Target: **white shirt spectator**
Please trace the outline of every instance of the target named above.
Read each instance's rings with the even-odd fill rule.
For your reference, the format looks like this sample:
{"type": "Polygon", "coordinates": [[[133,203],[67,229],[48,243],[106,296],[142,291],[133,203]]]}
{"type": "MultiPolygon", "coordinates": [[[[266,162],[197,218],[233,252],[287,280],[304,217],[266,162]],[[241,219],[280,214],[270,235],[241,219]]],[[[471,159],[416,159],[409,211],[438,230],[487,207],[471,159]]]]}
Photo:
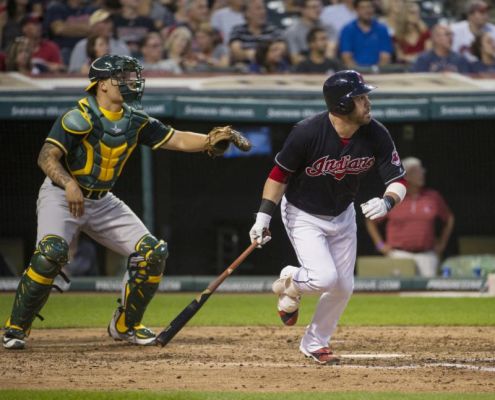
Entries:
{"type": "MultiPolygon", "coordinates": [[[[470,61],[477,61],[476,57],[471,53],[471,46],[475,38],[469,27],[469,24],[467,20],[463,20],[452,24],[450,27],[453,33],[453,41],[452,50],[456,52],[460,53],[466,57],[470,61]]],[[[483,28],[483,32],[489,32],[495,38],[495,25],[490,23],[486,23],[483,28]]]]}
{"type": "Polygon", "coordinates": [[[324,7],[320,19],[323,25],[329,26],[333,28],[336,33],[338,38],[343,27],[357,17],[355,10],[351,10],[344,4],[337,4],[324,7]]]}
{"type": "Polygon", "coordinates": [[[237,25],[241,25],[245,23],[243,13],[235,11],[229,7],[225,7],[215,11],[211,17],[211,25],[221,33],[223,39],[223,43],[227,45],[229,43],[230,35],[233,27],[237,25]]]}

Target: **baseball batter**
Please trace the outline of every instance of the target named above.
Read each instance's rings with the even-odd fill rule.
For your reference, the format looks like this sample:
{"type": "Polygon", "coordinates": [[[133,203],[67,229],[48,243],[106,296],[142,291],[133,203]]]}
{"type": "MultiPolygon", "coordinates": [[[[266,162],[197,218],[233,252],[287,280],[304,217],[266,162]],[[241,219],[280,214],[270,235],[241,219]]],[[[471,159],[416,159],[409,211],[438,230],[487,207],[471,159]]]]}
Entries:
{"type": "Polygon", "coordinates": [[[375,219],[383,216],[404,198],[406,190],[403,179],[405,173],[390,134],[383,125],[371,117],[371,105],[368,94],[374,87],[364,82],[360,74],[351,70],[337,72],[325,81],[323,91],[328,110],[299,122],[291,131],[282,149],[275,157],[275,165],[265,183],[260,208],[250,233],[251,241],[256,241],[262,246],[270,240],[271,236],[264,236],[277,205],[281,201],[282,220],[301,266],[285,266],[271,288],[278,296],[278,312],[284,324],[291,325],[296,324],[301,295],[305,293],[321,293],[315,313],[300,343],[300,352],[321,364],[337,362],[339,358],[331,352],[329,345],[332,335],[353,291],[356,253],[356,229],[354,201],[361,180],[371,168],[376,167],[386,187],[383,197],[375,197],[360,206],[366,218],[375,219]]]}
{"type": "Polygon", "coordinates": [[[231,142],[245,151],[249,149],[249,143],[230,127],[214,128],[208,135],[176,130],[147,115],[140,107],[140,100],[144,90],[144,80],[141,76],[142,67],[136,59],[126,56],[106,55],[92,62],[89,73],[90,83],[86,89],[88,96],[78,101],[76,106],[57,119],[47,137],[39,155],[38,164],[47,176],[41,187],[37,203],[38,227],[36,249],[18,287],[11,315],[6,324],[3,345],[6,349],[23,349],[32,323],[48,299],[54,280],[68,260],[69,245],[82,230],[98,242],[129,259],[128,268],[124,281],[121,301],[108,326],[108,333],[112,338],[140,345],[154,344],[155,334],[140,322],[161,281],[168,252],[167,244],[153,236],[128,206],[110,192],[126,162],[138,144],[164,149],[191,152],[207,151],[211,155],[221,155],[231,142]]]}

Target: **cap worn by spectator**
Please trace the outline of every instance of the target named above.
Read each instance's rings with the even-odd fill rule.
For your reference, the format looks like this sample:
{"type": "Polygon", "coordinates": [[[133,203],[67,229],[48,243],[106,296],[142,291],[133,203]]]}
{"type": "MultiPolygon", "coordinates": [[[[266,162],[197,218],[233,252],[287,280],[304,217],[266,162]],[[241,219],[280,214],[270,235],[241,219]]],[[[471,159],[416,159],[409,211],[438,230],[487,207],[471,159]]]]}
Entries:
{"type": "Polygon", "coordinates": [[[35,23],[33,24],[42,23],[42,18],[39,14],[31,13],[33,14],[28,14],[21,19],[20,23],[21,27],[29,23],[35,23]]]}
{"type": "Polygon", "coordinates": [[[99,9],[94,12],[91,15],[89,19],[89,26],[93,26],[98,23],[101,22],[105,21],[111,17],[111,15],[109,11],[103,9],[99,9]]]}
{"type": "Polygon", "coordinates": [[[486,12],[488,11],[490,7],[489,6],[485,1],[481,0],[472,0],[468,2],[467,2],[465,10],[467,15],[469,15],[473,13],[478,11],[481,12],[486,12]]]}

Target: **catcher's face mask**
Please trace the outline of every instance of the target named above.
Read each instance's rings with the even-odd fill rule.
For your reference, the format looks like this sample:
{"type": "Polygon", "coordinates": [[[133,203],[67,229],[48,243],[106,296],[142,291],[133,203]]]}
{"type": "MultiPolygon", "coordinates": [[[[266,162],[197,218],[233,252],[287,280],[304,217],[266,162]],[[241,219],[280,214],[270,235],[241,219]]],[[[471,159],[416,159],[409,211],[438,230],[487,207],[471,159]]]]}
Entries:
{"type": "Polygon", "coordinates": [[[142,67],[136,58],[126,56],[106,55],[99,58],[92,63],[90,68],[89,75],[91,83],[85,90],[90,91],[98,81],[104,79],[110,79],[112,84],[118,87],[123,98],[126,103],[136,107],[141,107],[140,101],[144,92],[145,80],[141,75],[142,67]]]}

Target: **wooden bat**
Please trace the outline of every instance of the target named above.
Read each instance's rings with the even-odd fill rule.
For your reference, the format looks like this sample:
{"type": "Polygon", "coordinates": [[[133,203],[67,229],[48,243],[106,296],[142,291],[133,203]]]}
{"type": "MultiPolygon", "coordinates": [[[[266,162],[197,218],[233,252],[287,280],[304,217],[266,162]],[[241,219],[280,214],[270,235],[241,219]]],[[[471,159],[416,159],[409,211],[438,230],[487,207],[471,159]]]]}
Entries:
{"type": "Polygon", "coordinates": [[[220,275],[215,280],[211,282],[205,290],[178,314],[175,318],[163,331],[159,333],[155,340],[155,342],[163,347],[178,333],[197,312],[227,277],[232,274],[237,267],[242,263],[253,250],[257,247],[258,243],[255,241],[220,275]]]}

